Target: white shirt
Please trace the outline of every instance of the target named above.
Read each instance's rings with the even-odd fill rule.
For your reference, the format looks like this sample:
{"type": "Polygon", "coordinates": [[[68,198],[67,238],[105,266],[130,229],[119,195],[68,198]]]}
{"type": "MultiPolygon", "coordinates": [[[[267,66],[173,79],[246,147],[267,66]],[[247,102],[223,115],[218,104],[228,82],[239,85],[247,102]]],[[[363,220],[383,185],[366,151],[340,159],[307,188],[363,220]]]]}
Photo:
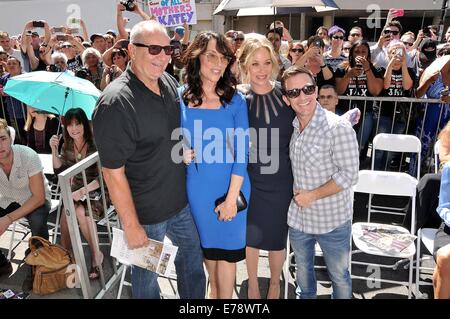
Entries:
{"type": "MultiPolygon", "coordinates": [[[[9,178],[6,175],[4,171],[0,168],[0,207],[7,208],[11,203],[16,202],[22,206],[32,195],[29,185],[29,177],[33,176],[39,173],[43,174],[43,168],[38,155],[34,150],[26,146],[20,145],[12,145],[13,157],[13,166],[11,170],[9,178]]],[[[45,176],[43,176],[46,200],[50,201],[51,199],[49,188],[45,176]]]]}

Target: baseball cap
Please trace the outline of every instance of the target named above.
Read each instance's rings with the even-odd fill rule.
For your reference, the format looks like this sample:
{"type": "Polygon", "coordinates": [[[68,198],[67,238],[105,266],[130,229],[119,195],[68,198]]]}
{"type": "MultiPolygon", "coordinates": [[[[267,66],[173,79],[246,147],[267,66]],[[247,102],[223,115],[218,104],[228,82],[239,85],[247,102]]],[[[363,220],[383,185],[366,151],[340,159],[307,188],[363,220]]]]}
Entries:
{"type": "Polygon", "coordinates": [[[118,36],[117,35],[116,31],[111,29],[110,29],[105,33],[108,34],[109,34],[113,36],[114,37],[118,36]]]}
{"type": "Polygon", "coordinates": [[[95,39],[100,37],[103,38],[103,34],[99,33],[95,33],[91,35],[90,38],[91,43],[92,43],[96,40],[95,39]]]}
{"type": "Polygon", "coordinates": [[[331,27],[328,31],[328,36],[332,36],[334,34],[338,32],[340,32],[344,35],[346,34],[345,30],[344,30],[338,26],[335,25],[331,27]]]}
{"type": "Polygon", "coordinates": [[[174,31],[176,33],[180,35],[181,36],[183,36],[185,32],[185,28],[181,26],[177,26],[174,31]]]}

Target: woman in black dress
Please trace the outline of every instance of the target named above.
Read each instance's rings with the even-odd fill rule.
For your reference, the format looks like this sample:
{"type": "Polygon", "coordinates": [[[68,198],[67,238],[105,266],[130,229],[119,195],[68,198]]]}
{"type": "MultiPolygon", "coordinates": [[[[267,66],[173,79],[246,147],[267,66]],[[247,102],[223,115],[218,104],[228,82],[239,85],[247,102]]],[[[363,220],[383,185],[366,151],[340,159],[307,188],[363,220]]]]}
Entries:
{"type": "Polygon", "coordinates": [[[289,155],[289,144],[293,128],[292,123],[294,116],[292,109],[283,102],[280,82],[274,81],[278,73],[278,66],[277,59],[270,42],[263,38],[245,40],[239,56],[242,81],[241,89],[246,95],[251,136],[250,155],[248,169],[251,185],[251,193],[247,221],[247,237],[246,260],[249,279],[248,284],[248,298],[261,298],[257,277],[259,250],[269,250],[269,262],[271,274],[270,284],[267,298],[278,299],[280,294],[280,277],[285,257],[288,226],[287,225],[287,214],[292,195],[293,180],[289,155]]]}

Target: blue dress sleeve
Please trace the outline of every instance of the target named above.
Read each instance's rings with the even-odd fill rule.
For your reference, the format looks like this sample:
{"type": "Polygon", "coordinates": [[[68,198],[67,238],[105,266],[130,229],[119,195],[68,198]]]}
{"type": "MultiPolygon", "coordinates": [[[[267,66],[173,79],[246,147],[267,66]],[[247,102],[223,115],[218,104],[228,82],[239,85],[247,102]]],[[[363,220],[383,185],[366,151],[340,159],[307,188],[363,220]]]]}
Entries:
{"type": "Polygon", "coordinates": [[[244,97],[241,93],[236,93],[234,97],[232,103],[235,105],[232,105],[234,114],[234,161],[232,170],[232,174],[240,176],[245,176],[247,169],[248,158],[249,148],[249,127],[247,106],[246,101],[244,97]]]}
{"type": "Polygon", "coordinates": [[[441,180],[440,190],[439,197],[439,204],[437,210],[439,215],[447,226],[450,227],[450,164],[446,164],[443,169],[441,180]]]}

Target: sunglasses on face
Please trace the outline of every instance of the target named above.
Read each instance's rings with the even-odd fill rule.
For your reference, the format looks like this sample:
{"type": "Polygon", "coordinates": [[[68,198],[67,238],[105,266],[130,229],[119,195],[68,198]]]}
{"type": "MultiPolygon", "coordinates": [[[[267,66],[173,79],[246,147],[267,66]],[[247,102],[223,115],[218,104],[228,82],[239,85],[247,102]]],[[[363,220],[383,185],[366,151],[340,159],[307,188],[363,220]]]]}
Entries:
{"type": "Polygon", "coordinates": [[[292,52],[297,53],[300,54],[298,53],[302,53],[305,51],[303,49],[299,48],[294,48],[290,50],[292,52]]]}
{"type": "Polygon", "coordinates": [[[362,35],[358,33],[353,33],[349,35],[352,37],[359,37],[362,35]]]}
{"type": "Polygon", "coordinates": [[[338,40],[343,40],[344,38],[344,36],[334,36],[331,38],[338,40]]]}
{"type": "Polygon", "coordinates": [[[316,86],[312,84],[308,84],[310,85],[306,85],[302,88],[296,88],[288,90],[285,91],[285,95],[289,98],[295,98],[299,96],[302,91],[306,95],[312,95],[315,91],[316,86]]]}
{"type": "Polygon", "coordinates": [[[235,38],[235,41],[244,41],[244,38],[242,37],[238,37],[240,38],[235,38]]]}
{"type": "Polygon", "coordinates": [[[346,51],[351,49],[351,47],[343,47],[343,51],[344,49],[346,51]]]}
{"type": "Polygon", "coordinates": [[[231,61],[232,58],[229,56],[224,56],[220,57],[220,56],[216,54],[211,52],[208,52],[204,54],[206,57],[208,62],[215,65],[221,64],[224,65],[228,65],[231,61]]]}
{"type": "Polygon", "coordinates": [[[172,55],[174,52],[174,46],[170,45],[166,46],[154,45],[147,45],[140,43],[131,43],[137,47],[143,47],[148,49],[149,54],[153,55],[157,55],[160,54],[161,50],[164,50],[164,53],[167,55],[172,55]]]}
{"type": "Polygon", "coordinates": [[[72,46],[70,45],[65,45],[61,46],[61,48],[72,48],[72,46]]]}
{"type": "Polygon", "coordinates": [[[406,46],[411,46],[414,44],[409,42],[408,42],[404,42],[402,43],[406,46]]]}
{"type": "Polygon", "coordinates": [[[399,34],[399,31],[388,30],[384,30],[384,34],[391,34],[395,36],[399,34]]]}

